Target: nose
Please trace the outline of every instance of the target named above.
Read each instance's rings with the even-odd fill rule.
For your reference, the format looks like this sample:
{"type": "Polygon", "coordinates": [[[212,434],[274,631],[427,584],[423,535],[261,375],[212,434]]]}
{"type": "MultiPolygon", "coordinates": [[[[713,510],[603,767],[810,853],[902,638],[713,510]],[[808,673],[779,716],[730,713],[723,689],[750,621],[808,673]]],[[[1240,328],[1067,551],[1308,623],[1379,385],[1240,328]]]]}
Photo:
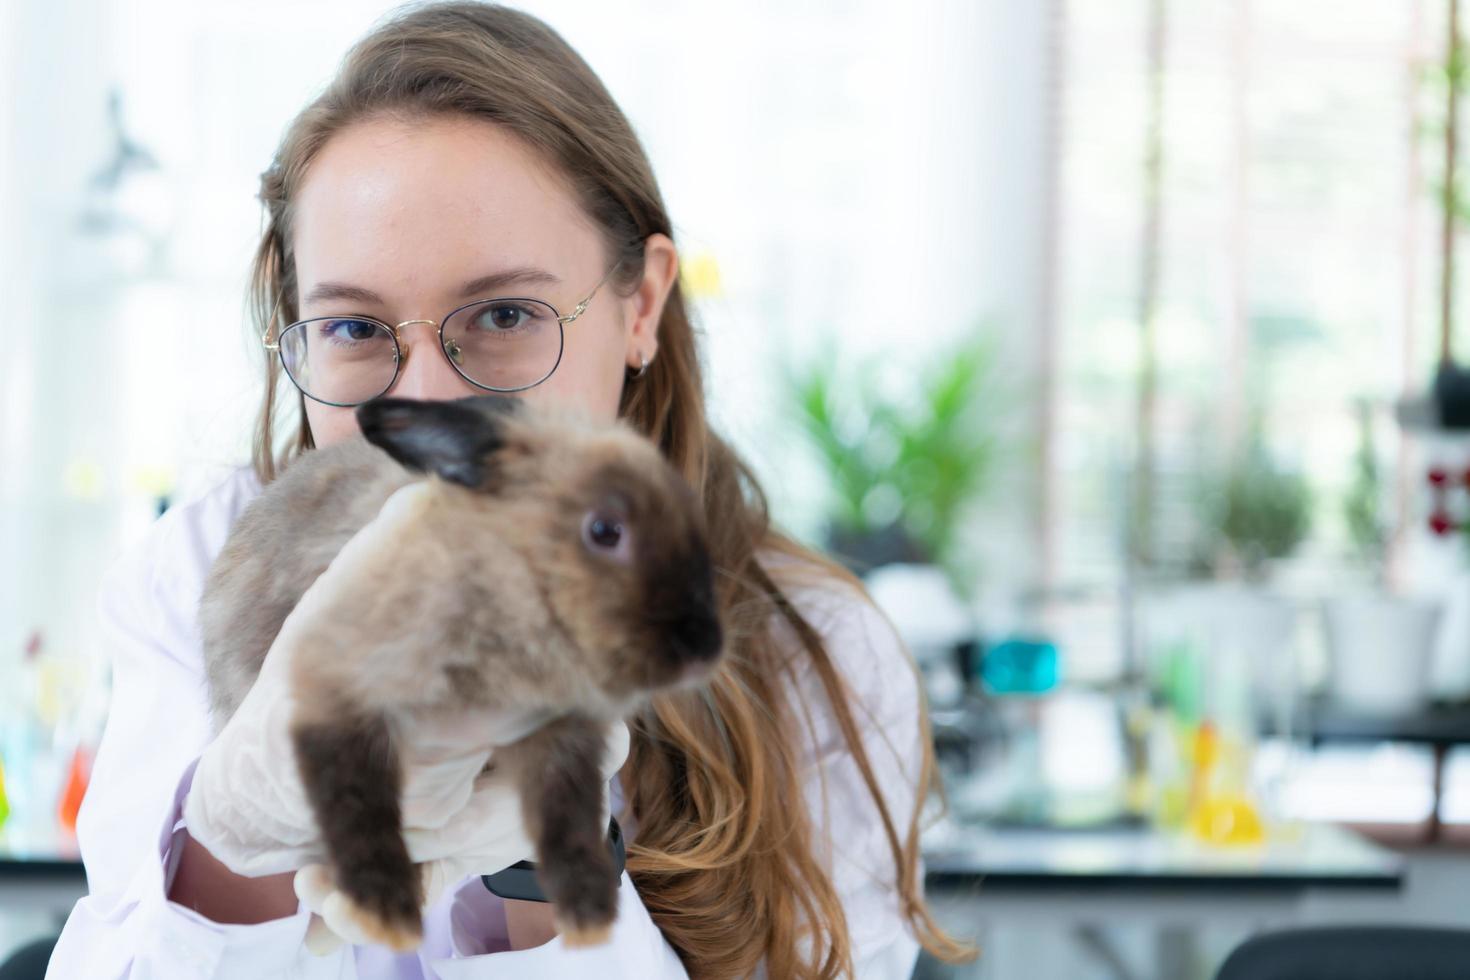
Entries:
{"type": "Polygon", "coordinates": [[[404,353],[396,380],[387,395],[424,400],[450,400],[482,392],[458,374],[439,345],[437,324],[426,321],[414,321],[400,327],[399,334],[404,353]]]}

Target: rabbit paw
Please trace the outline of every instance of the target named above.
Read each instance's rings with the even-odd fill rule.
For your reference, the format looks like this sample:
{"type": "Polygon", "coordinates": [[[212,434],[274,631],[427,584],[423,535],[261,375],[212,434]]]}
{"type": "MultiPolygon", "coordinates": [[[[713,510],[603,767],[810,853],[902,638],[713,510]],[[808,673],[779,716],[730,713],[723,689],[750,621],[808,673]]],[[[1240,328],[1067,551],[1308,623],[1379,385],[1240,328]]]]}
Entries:
{"type": "Polygon", "coordinates": [[[398,895],[400,900],[366,902],[355,900],[342,890],[324,865],[312,864],[299,871],[295,880],[295,889],[302,902],[315,914],[307,935],[307,947],[320,955],[330,952],[343,942],[355,945],[380,944],[398,951],[410,950],[420,945],[422,934],[421,912],[407,891],[384,891],[383,895],[398,895]]]}
{"type": "Polygon", "coordinates": [[[374,902],[371,906],[362,904],[339,890],[327,896],[323,904],[322,917],[335,931],[358,944],[365,942],[382,945],[400,953],[416,949],[422,941],[422,922],[419,908],[407,895],[404,902],[374,902]]]}
{"type": "MultiPolygon", "coordinates": [[[[592,885],[590,881],[584,882],[582,887],[557,889],[561,894],[552,896],[556,906],[556,926],[565,946],[575,948],[599,945],[609,941],[613,924],[616,918],[618,901],[617,882],[613,880],[592,885]]],[[[594,881],[599,876],[588,876],[594,881]]]]}

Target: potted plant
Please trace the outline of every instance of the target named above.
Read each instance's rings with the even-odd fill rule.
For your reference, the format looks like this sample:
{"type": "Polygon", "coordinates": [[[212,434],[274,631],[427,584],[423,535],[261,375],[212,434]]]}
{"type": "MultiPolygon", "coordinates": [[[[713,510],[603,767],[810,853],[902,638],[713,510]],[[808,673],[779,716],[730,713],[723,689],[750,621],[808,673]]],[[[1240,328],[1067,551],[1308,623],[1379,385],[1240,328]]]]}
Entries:
{"type": "Polygon", "coordinates": [[[957,531],[968,509],[984,494],[993,475],[999,449],[985,388],[993,362],[992,347],[983,340],[970,340],[942,353],[904,380],[907,397],[885,395],[878,381],[879,362],[866,362],[845,370],[830,362],[818,360],[790,372],[787,383],[796,418],[808,444],[820,458],[830,483],[825,546],[859,573],[890,563],[932,564],[941,568],[957,589],[970,585],[976,572],[958,541],[957,531]]]}
{"type": "Polygon", "coordinates": [[[1215,571],[1227,578],[1237,574],[1249,582],[1262,582],[1267,576],[1269,564],[1292,554],[1310,530],[1312,494],[1304,476],[1280,467],[1266,449],[1257,424],[1249,442],[1224,473],[1203,488],[1204,523],[1208,542],[1207,553],[1212,558],[1215,571]]]}

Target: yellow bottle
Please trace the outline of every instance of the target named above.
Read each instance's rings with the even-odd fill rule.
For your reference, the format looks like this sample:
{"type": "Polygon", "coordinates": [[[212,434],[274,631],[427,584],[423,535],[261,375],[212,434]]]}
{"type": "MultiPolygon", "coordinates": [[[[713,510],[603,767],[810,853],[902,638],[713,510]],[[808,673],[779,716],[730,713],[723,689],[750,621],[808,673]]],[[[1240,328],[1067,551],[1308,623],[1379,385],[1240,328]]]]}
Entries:
{"type": "Polygon", "coordinates": [[[1197,728],[1194,753],[1195,777],[1191,792],[1189,826],[1196,837],[1208,844],[1224,846],[1258,845],[1266,838],[1260,813],[1244,792],[1244,775],[1248,764],[1242,747],[1222,737],[1214,725],[1207,721],[1197,728]]]}

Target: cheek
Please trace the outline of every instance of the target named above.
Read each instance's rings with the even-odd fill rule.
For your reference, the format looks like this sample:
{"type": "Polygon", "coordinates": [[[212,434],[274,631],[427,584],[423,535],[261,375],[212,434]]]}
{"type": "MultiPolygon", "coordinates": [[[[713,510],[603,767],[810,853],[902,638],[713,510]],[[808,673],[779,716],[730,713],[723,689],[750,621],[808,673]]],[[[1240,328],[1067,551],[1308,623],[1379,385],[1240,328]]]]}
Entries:
{"type": "Polygon", "coordinates": [[[354,409],[323,405],[307,398],[306,403],[306,412],[307,420],[315,445],[319,448],[343,441],[358,434],[360,430],[354,409]]]}
{"type": "Polygon", "coordinates": [[[613,421],[617,416],[624,376],[624,342],[620,325],[616,322],[583,323],[585,316],[567,328],[561,361],[550,378],[522,394],[529,403],[564,409],[576,409],[598,421],[613,421]]]}

